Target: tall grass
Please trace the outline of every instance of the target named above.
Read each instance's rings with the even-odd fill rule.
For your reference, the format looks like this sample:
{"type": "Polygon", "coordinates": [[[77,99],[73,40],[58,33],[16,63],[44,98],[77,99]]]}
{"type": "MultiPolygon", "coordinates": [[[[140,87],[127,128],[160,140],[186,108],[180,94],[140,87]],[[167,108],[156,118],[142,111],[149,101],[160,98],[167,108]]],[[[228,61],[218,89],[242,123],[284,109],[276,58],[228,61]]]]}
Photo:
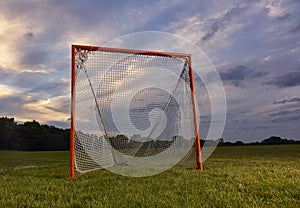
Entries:
{"type": "Polygon", "coordinates": [[[89,173],[72,180],[68,178],[69,172],[68,152],[16,152],[0,151],[0,207],[300,207],[300,145],[281,145],[279,146],[252,146],[230,147],[218,147],[212,156],[204,164],[204,171],[172,169],[159,175],[143,178],[134,178],[119,176],[104,170],[89,173]]]}

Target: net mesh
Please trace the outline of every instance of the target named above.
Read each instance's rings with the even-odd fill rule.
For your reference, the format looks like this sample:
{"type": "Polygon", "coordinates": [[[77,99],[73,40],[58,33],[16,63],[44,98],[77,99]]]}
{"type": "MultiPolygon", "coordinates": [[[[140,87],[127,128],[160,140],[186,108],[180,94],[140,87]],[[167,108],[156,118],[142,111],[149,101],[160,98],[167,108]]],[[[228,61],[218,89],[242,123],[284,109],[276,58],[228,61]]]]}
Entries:
{"type": "Polygon", "coordinates": [[[82,173],[100,168],[113,169],[117,167],[160,168],[169,168],[174,166],[182,168],[196,168],[195,132],[194,117],[192,101],[192,93],[190,88],[189,65],[189,58],[172,56],[131,53],[126,53],[118,51],[103,51],[99,50],[93,51],[77,49],[75,57],[76,65],[75,96],[75,112],[74,116],[75,128],[75,167],[77,172],[82,173]]]}

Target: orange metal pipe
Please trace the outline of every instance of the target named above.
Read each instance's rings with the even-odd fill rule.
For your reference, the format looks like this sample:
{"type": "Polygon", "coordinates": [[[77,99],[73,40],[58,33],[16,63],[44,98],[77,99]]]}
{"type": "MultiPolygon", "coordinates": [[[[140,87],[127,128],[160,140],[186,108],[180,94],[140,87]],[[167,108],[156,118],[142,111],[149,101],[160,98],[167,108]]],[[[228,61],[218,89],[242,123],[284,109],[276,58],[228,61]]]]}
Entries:
{"type": "Polygon", "coordinates": [[[129,53],[132,54],[149,55],[168,56],[173,57],[171,56],[178,57],[189,57],[190,55],[191,54],[187,54],[168,52],[160,52],[144,50],[125,49],[121,48],[113,48],[107,47],[91,46],[73,45],[74,48],[80,49],[92,51],[96,51],[99,50],[109,52],[129,53]]]}
{"type": "Polygon", "coordinates": [[[76,70],[75,56],[76,52],[76,48],[73,44],[72,46],[72,60],[71,67],[72,65],[72,70],[71,93],[71,117],[70,136],[70,178],[74,178],[75,176],[75,162],[74,153],[75,155],[74,147],[75,141],[74,143],[75,137],[74,115],[75,111],[75,94],[74,90],[75,88],[76,70]]]}
{"type": "Polygon", "coordinates": [[[192,99],[194,116],[195,134],[196,136],[195,138],[196,140],[197,161],[197,165],[199,170],[203,171],[202,156],[200,138],[200,134],[198,126],[198,120],[196,108],[196,99],[194,83],[194,77],[192,67],[192,58],[190,54],[189,59],[190,62],[189,67],[190,85],[192,93],[192,99]]]}

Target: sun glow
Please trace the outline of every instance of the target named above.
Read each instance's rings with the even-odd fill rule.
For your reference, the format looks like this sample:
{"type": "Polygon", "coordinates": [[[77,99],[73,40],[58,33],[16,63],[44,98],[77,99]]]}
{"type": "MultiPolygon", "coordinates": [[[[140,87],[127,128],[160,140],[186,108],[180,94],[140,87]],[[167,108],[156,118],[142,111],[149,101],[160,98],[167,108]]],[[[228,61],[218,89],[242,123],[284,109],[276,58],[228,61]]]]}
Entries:
{"type": "Polygon", "coordinates": [[[0,98],[3,97],[7,97],[12,96],[18,93],[18,90],[15,89],[6,85],[0,84],[0,98]]]}
{"type": "Polygon", "coordinates": [[[61,104],[59,100],[55,99],[46,99],[44,100],[40,100],[33,102],[25,104],[24,107],[27,111],[27,115],[30,116],[30,114],[34,115],[34,118],[39,121],[43,123],[50,121],[48,120],[55,121],[66,121],[69,117],[69,113],[67,112],[63,112],[59,110],[61,104]]]}

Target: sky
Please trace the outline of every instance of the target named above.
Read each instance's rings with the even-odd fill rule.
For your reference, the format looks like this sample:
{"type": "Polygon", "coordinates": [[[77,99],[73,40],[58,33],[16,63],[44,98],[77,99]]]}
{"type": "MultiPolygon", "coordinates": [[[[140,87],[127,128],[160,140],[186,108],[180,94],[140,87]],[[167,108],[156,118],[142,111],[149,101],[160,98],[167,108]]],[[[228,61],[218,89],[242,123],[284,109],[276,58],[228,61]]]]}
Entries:
{"type": "MultiPolygon", "coordinates": [[[[70,81],[71,73],[70,60],[71,44],[102,45],[120,36],[136,32],[149,31],[159,31],[175,34],[183,37],[203,50],[213,63],[222,80],[225,90],[227,103],[226,122],[222,138],[226,141],[239,141],[247,142],[260,141],[273,135],[285,138],[300,140],[299,128],[300,122],[300,1],[296,0],[226,0],[222,1],[212,0],[197,1],[167,0],[152,1],[114,0],[107,1],[51,0],[0,0],[0,116],[8,116],[13,117],[19,122],[34,120],[47,124],[65,128],[69,128],[70,108],[70,81]]],[[[205,115],[201,121],[205,123],[205,115]]],[[[206,115],[205,111],[199,114],[206,115]]]]}

